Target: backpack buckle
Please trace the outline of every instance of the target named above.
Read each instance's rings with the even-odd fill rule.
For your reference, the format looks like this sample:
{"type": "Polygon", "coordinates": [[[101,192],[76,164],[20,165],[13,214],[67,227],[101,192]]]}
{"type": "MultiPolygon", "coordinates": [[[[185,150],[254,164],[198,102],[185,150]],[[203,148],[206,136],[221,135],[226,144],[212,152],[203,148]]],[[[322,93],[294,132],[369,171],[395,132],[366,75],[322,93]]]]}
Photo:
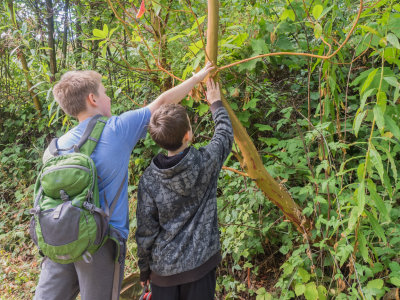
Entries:
{"type": "Polygon", "coordinates": [[[63,190],[61,188],[60,193],[60,197],[63,202],[69,201],[69,197],[67,193],[63,190]]]}
{"type": "Polygon", "coordinates": [[[96,206],[93,204],[86,201],[83,203],[83,207],[86,209],[92,214],[94,213],[96,206]]]}
{"type": "Polygon", "coordinates": [[[36,207],[31,209],[30,209],[29,213],[33,215],[37,215],[40,211],[40,207],[36,207]]]}

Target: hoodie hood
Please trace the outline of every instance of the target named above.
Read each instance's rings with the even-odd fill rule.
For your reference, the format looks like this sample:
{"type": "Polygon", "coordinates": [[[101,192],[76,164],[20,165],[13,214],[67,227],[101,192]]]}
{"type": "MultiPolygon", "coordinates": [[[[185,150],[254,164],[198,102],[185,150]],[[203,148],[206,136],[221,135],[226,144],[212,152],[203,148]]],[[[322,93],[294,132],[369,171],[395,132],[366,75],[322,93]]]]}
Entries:
{"type": "Polygon", "coordinates": [[[183,196],[189,196],[195,186],[197,181],[200,174],[201,166],[201,162],[200,164],[201,157],[198,151],[194,147],[190,147],[188,152],[177,164],[170,168],[163,169],[158,167],[155,162],[154,163],[155,158],[153,158],[148,170],[154,177],[155,181],[159,181],[165,186],[172,191],[183,196]]]}

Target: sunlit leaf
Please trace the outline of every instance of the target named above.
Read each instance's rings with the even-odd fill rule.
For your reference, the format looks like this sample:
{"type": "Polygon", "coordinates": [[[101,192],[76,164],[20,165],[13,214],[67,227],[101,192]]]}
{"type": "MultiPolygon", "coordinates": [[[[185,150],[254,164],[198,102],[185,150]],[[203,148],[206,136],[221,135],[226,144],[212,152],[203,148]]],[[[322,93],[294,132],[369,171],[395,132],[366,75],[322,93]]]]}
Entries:
{"type": "Polygon", "coordinates": [[[400,129],[395,121],[390,117],[386,115],[385,118],[385,123],[387,127],[387,128],[394,136],[396,138],[399,140],[400,140],[400,129]]]}
{"type": "Polygon", "coordinates": [[[376,280],[372,280],[368,282],[367,287],[368,288],[370,288],[379,289],[379,290],[383,288],[384,281],[381,279],[374,279],[376,280]]]}
{"type": "Polygon", "coordinates": [[[381,110],[383,114],[386,110],[387,102],[387,96],[385,92],[379,92],[377,95],[377,105],[381,110]]]}
{"type": "Polygon", "coordinates": [[[327,298],[328,291],[327,290],[323,285],[319,285],[317,289],[318,291],[318,299],[321,300],[326,300],[327,298]]]}
{"type": "Polygon", "coordinates": [[[107,37],[107,33],[106,35],[102,30],[96,29],[93,30],[93,35],[96,37],[100,38],[104,38],[103,39],[107,37]]]}
{"type": "Polygon", "coordinates": [[[383,79],[388,83],[393,86],[397,88],[397,86],[398,88],[400,84],[399,83],[395,77],[384,77],[383,79]]]}
{"type": "Polygon", "coordinates": [[[288,18],[292,20],[293,21],[295,21],[295,15],[294,11],[290,9],[286,9],[282,14],[281,16],[281,20],[286,20],[288,18]]]}
{"type": "Polygon", "coordinates": [[[367,112],[368,111],[364,111],[361,113],[357,112],[355,120],[354,121],[353,128],[356,138],[358,135],[358,133],[362,122],[367,112]]]}
{"type": "Polygon", "coordinates": [[[318,23],[317,23],[314,28],[314,34],[317,39],[321,37],[322,33],[322,28],[320,24],[318,23]]]}
{"type": "Polygon", "coordinates": [[[371,147],[369,151],[369,155],[374,166],[378,172],[379,175],[383,183],[384,180],[383,177],[384,173],[384,169],[381,157],[377,150],[371,145],[371,147]]]}
{"type": "Polygon", "coordinates": [[[382,130],[384,129],[385,123],[384,114],[381,108],[377,105],[376,105],[373,110],[375,121],[376,119],[376,123],[379,129],[382,130]]]}
{"type": "Polygon", "coordinates": [[[400,49],[400,45],[399,40],[396,35],[392,34],[394,33],[390,33],[387,35],[387,39],[395,48],[400,49]]]}
{"type": "Polygon", "coordinates": [[[318,290],[317,290],[315,282],[311,282],[307,284],[306,287],[304,294],[305,298],[308,300],[317,300],[318,298],[318,290]]]}
{"type": "Polygon", "coordinates": [[[106,37],[108,36],[108,28],[107,24],[104,24],[103,27],[103,32],[106,37]]]}
{"type": "Polygon", "coordinates": [[[315,5],[312,12],[313,16],[315,20],[318,20],[321,15],[323,11],[323,9],[322,5],[315,5]]]}
{"type": "Polygon", "coordinates": [[[295,292],[296,296],[300,296],[300,295],[304,294],[306,288],[304,284],[297,284],[295,287],[295,292]]]}
{"type": "Polygon", "coordinates": [[[361,94],[369,87],[375,76],[378,70],[379,69],[374,69],[368,76],[363,85],[360,91],[361,94]]]}
{"type": "Polygon", "coordinates": [[[191,28],[191,30],[193,30],[197,29],[197,27],[203,23],[207,16],[208,15],[205,15],[201,17],[197,19],[198,20],[194,22],[191,28]]]}
{"type": "Polygon", "coordinates": [[[362,94],[361,100],[360,103],[360,110],[363,111],[365,106],[365,103],[368,97],[369,97],[377,90],[374,88],[372,89],[371,89],[362,94]]]}

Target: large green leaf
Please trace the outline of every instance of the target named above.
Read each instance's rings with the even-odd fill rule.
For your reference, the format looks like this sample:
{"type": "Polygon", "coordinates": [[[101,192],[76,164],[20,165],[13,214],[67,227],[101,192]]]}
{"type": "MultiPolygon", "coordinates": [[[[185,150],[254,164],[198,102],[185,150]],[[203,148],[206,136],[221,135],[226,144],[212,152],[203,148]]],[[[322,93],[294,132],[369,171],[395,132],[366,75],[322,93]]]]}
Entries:
{"type": "Polygon", "coordinates": [[[362,122],[367,112],[368,111],[364,111],[360,113],[359,114],[359,110],[356,115],[356,117],[353,124],[353,128],[355,136],[358,137],[358,133],[362,122]]]}
{"type": "Polygon", "coordinates": [[[378,70],[379,69],[372,69],[374,70],[370,73],[369,74],[367,78],[361,88],[360,92],[361,94],[369,87],[373,80],[378,70]]]}
{"type": "Polygon", "coordinates": [[[377,105],[376,104],[373,110],[375,120],[377,125],[380,130],[384,130],[385,122],[384,116],[384,112],[383,112],[381,107],[377,105]]]}
{"type": "Polygon", "coordinates": [[[367,287],[367,288],[382,289],[384,283],[382,279],[374,279],[376,280],[372,280],[368,282],[367,287]]]}
{"type": "Polygon", "coordinates": [[[315,282],[311,282],[307,284],[305,290],[304,295],[307,300],[317,300],[318,298],[318,291],[315,282]]]}
{"type": "Polygon", "coordinates": [[[394,136],[396,138],[400,141],[400,129],[396,123],[390,116],[386,115],[385,118],[385,123],[387,127],[387,128],[394,136]]]}
{"type": "Polygon", "coordinates": [[[321,15],[323,11],[323,9],[322,5],[318,5],[320,4],[316,5],[315,5],[312,12],[313,16],[316,19],[314,20],[318,20],[321,15]]]}
{"type": "Polygon", "coordinates": [[[400,49],[400,44],[398,39],[397,36],[392,33],[390,33],[387,35],[387,39],[395,48],[400,49]]]}
{"type": "Polygon", "coordinates": [[[375,204],[375,206],[378,210],[382,216],[386,221],[390,221],[390,217],[387,210],[386,206],[383,200],[376,190],[376,186],[374,182],[370,179],[368,179],[367,182],[368,191],[369,191],[371,197],[375,204]]]}
{"type": "Polygon", "coordinates": [[[370,260],[368,253],[367,243],[366,239],[362,230],[361,229],[358,233],[358,240],[359,244],[358,245],[360,253],[364,261],[368,263],[370,260]]]}
{"type": "Polygon", "coordinates": [[[377,170],[382,182],[384,181],[384,169],[381,157],[377,150],[372,146],[374,145],[370,145],[369,155],[372,163],[373,165],[376,169],[377,170]]]}
{"type": "Polygon", "coordinates": [[[107,37],[107,34],[103,31],[98,29],[94,29],[93,31],[93,35],[96,37],[100,38],[104,38],[103,39],[107,37]]]}
{"type": "Polygon", "coordinates": [[[365,211],[365,212],[367,215],[371,225],[374,230],[375,233],[386,245],[387,241],[385,233],[385,232],[382,227],[377,220],[371,213],[366,210],[365,211]]]}
{"type": "Polygon", "coordinates": [[[314,34],[316,39],[319,39],[321,37],[322,33],[322,26],[318,23],[317,23],[314,28],[314,34]]]}

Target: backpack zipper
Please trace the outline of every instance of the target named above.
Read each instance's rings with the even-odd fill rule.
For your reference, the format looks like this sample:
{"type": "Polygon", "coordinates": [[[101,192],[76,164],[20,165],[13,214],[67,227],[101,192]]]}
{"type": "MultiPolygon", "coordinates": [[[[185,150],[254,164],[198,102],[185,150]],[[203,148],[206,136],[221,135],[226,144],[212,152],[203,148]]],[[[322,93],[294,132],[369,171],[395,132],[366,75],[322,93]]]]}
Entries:
{"type": "Polygon", "coordinates": [[[86,167],[78,165],[63,165],[65,166],[54,167],[49,169],[42,173],[41,178],[41,180],[46,175],[54,171],[70,168],[75,168],[79,169],[84,170],[84,171],[89,173],[90,171],[90,169],[86,167]]]}
{"type": "MultiPolygon", "coordinates": [[[[92,169],[92,183],[90,189],[89,187],[87,198],[91,200],[90,202],[93,203],[93,193],[95,182],[95,168],[94,163],[90,156],[87,155],[83,153],[67,153],[69,154],[64,154],[64,156],[75,155],[80,155],[89,158],[89,160],[88,160],[91,165],[92,169]]],[[[78,165],[66,165],[64,166],[63,166],[51,168],[44,172],[41,176],[41,181],[44,175],[46,175],[51,172],[54,171],[66,168],[78,168],[90,173],[90,169],[86,167],[78,165]]],[[[45,163],[48,163],[51,159],[55,158],[57,158],[60,156],[55,156],[50,159],[45,163]]]]}

